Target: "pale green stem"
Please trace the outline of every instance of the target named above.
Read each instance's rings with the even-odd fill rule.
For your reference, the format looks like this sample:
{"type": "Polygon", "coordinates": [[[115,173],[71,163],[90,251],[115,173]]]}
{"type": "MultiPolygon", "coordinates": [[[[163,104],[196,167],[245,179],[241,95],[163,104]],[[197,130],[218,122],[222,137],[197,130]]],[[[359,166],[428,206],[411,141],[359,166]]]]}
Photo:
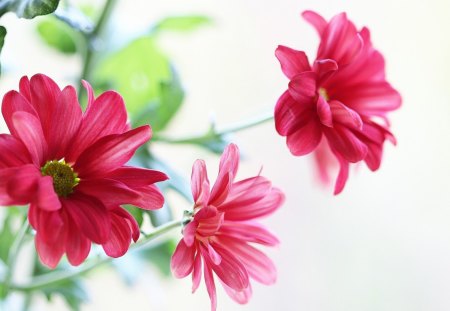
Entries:
{"type": "MultiPolygon", "coordinates": [[[[84,274],[105,263],[112,261],[115,258],[107,257],[102,257],[95,261],[86,263],[80,268],[67,271],[62,271],[52,272],[33,278],[29,284],[22,285],[16,284],[12,284],[9,288],[19,291],[23,291],[27,292],[41,289],[59,282],[67,280],[84,274]]],[[[130,247],[130,250],[141,250],[148,246],[151,241],[174,228],[178,227],[182,225],[182,221],[176,220],[178,221],[172,221],[158,227],[152,232],[146,235],[145,238],[130,247]]]]}
{"type": "Polygon", "coordinates": [[[194,135],[184,138],[179,138],[175,139],[157,135],[156,134],[153,138],[154,141],[159,141],[167,143],[176,144],[194,144],[205,140],[212,136],[220,136],[244,130],[264,123],[273,119],[273,112],[261,115],[252,119],[235,124],[231,126],[225,128],[219,131],[209,132],[205,134],[198,135],[194,135]]]}

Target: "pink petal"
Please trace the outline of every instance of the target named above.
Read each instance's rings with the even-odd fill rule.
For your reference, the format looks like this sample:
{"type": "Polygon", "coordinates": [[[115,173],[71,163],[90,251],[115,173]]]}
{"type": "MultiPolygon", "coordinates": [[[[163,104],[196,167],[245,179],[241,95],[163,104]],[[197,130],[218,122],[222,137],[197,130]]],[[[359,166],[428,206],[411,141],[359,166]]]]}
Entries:
{"type": "Polygon", "coordinates": [[[143,187],[136,187],[133,189],[141,195],[141,198],[135,201],[131,202],[134,205],[146,210],[155,210],[163,207],[164,203],[164,197],[158,187],[154,185],[150,185],[143,187]]]}
{"type": "Polygon", "coordinates": [[[303,51],[298,51],[285,46],[279,45],[275,52],[276,56],[280,62],[283,73],[290,79],[291,79],[296,75],[306,71],[311,71],[311,67],[310,67],[308,59],[306,55],[303,51]]]}
{"type": "Polygon", "coordinates": [[[19,111],[14,113],[12,117],[12,122],[18,136],[28,150],[32,159],[34,164],[39,167],[44,164],[44,160],[47,154],[47,145],[42,129],[41,125],[38,119],[30,113],[26,112],[19,111]]]}
{"type": "Polygon", "coordinates": [[[223,287],[225,290],[228,296],[236,302],[240,304],[247,304],[250,299],[252,295],[252,288],[250,283],[246,289],[239,291],[237,291],[231,288],[222,282],[221,282],[223,287]]]}
{"type": "Polygon", "coordinates": [[[204,275],[206,288],[211,301],[211,311],[216,311],[217,307],[217,301],[216,290],[213,276],[212,271],[210,266],[205,262],[204,267],[204,275]]]}
{"type": "Polygon", "coordinates": [[[27,150],[21,141],[17,139],[13,136],[8,134],[0,134],[0,150],[6,150],[9,152],[0,152],[0,168],[20,166],[27,163],[31,163],[31,159],[27,150]]]}
{"type": "Polygon", "coordinates": [[[196,256],[195,256],[193,269],[192,274],[192,293],[194,293],[198,288],[200,284],[202,272],[201,273],[202,265],[201,255],[197,252],[196,256]]]}
{"type": "Polygon", "coordinates": [[[117,93],[113,91],[108,91],[99,96],[91,105],[89,105],[85,113],[78,133],[73,143],[73,147],[67,161],[75,161],[80,154],[98,140],[108,135],[117,134],[122,134],[127,128],[127,115],[124,103],[122,97],[117,93]]]}
{"type": "Polygon", "coordinates": [[[177,278],[184,278],[192,272],[194,265],[194,259],[196,248],[194,247],[189,247],[185,244],[184,240],[180,240],[171,259],[171,268],[173,275],[177,278]]]}
{"type": "Polygon", "coordinates": [[[256,176],[237,182],[233,183],[229,194],[225,202],[222,203],[218,208],[219,210],[224,211],[228,208],[229,205],[246,205],[254,203],[265,197],[270,191],[272,186],[271,182],[266,178],[262,176],[256,176]]]}
{"type": "Polygon", "coordinates": [[[324,184],[326,185],[330,183],[331,179],[329,171],[337,165],[335,156],[330,149],[326,140],[327,139],[323,139],[314,152],[314,158],[320,180],[324,184]]]}
{"type": "Polygon", "coordinates": [[[82,83],[87,92],[87,96],[88,102],[87,106],[89,107],[93,105],[95,100],[94,93],[94,92],[91,85],[90,85],[88,81],[84,80],[82,80],[82,83]]]}
{"type": "Polygon", "coordinates": [[[118,207],[109,211],[124,219],[127,223],[132,234],[133,241],[135,242],[139,239],[140,233],[140,229],[138,224],[135,218],[126,210],[120,207],[118,207]]]}
{"type": "Polygon", "coordinates": [[[322,96],[319,96],[317,103],[317,113],[322,124],[328,127],[333,127],[333,119],[331,110],[330,105],[322,96]]]}
{"type": "Polygon", "coordinates": [[[219,213],[216,208],[212,207],[204,207],[197,212],[194,219],[198,222],[196,233],[203,236],[207,237],[215,235],[218,230],[222,224],[224,219],[224,213],[219,213]]]}
{"type": "Polygon", "coordinates": [[[65,224],[63,219],[61,215],[61,211],[47,211],[40,209],[35,205],[33,203],[33,208],[35,211],[36,216],[35,220],[36,230],[39,234],[43,242],[50,244],[58,242],[60,235],[64,233],[65,228],[65,224]]]}
{"type": "Polygon", "coordinates": [[[363,126],[363,122],[359,114],[355,111],[346,106],[340,102],[335,100],[331,100],[329,104],[332,114],[333,120],[352,129],[357,129],[362,130],[363,126]]]}
{"type": "Polygon", "coordinates": [[[65,243],[65,233],[58,235],[58,242],[49,244],[45,243],[40,236],[38,231],[35,238],[35,243],[37,252],[42,263],[52,269],[54,269],[58,264],[64,252],[65,246],[64,241],[65,243]]]}
{"type": "Polygon", "coordinates": [[[183,239],[187,246],[190,247],[194,244],[195,240],[195,237],[197,229],[198,223],[196,220],[192,220],[185,226],[184,227],[182,231],[183,235],[183,239]]]}
{"type": "Polygon", "coordinates": [[[335,184],[334,195],[341,193],[345,186],[347,179],[348,179],[349,163],[343,159],[341,157],[337,156],[340,166],[340,168],[338,176],[335,184]]]}
{"type": "Polygon", "coordinates": [[[48,137],[49,153],[51,158],[58,159],[63,158],[67,153],[68,147],[72,145],[74,136],[77,132],[82,118],[82,113],[81,108],[78,102],[76,91],[72,86],[67,86],[60,94],[58,98],[51,117],[51,122],[49,126],[50,130],[48,137]]]}
{"type": "Polygon", "coordinates": [[[326,21],[323,17],[316,13],[312,11],[307,10],[302,13],[302,17],[306,20],[314,27],[315,27],[320,36],[322,36],[322,35],[325,30],[327,26],[327,22],[326,21]]]}
{"type": "Polygon", "coordinates": [[[68,231],[65,242],[67,258],[72,265],[77,266],[84,262],[88,255],[90,251],[91,247],[91,241],[80,232],[76,226],[72,221],[68,221],[67,225],[68,231]]]}
{"type": "Polygon", "coordinates": [[[382,145],[373,143],[365,143],[368,147],[368,152],[364,160],[367,165],[371,171],[375,171],[378,170],[381,164],[382,154],[383,150],[382,145]]]}
{"type": "Polygon", "coordinates": [[[132,188],[137,187],[150,185],[154,183],[164,181],[168,179],[168,177],[165,173],[155,170],[133,167],[121,167],[109,173],[106,178],[117,180],[123,183],[132,188]]]}
{"type": "Polygon", "coordinates": [[[366,156],[367,152],[367,147],[355,134],[345,127],[335,124],[334,129],[324,129],[324,132],[328,140],[329,144],[333,151],[341,156],[346,160],[353,163],[360,161],[366,156]]]}
{"type": "Polygon", "coordinates": [[[81,232],[94,242],[98,244],[104,244],[110,239],[111,223],[110,216],[105,206],[98,200],[92,197],[90,197],[77,193],[78,194],[73,194],[67,199],[63,199],[62,203],[69,216],[70,216],[81,232]]]}
{"type": "Polygon", "coordinates": [[[213,246],[209,243],[208,243],[207,247],[210,260],[211,260],[214,265],[218,265],[221,263],[222,259],[222,258],[216,251],[213,246]]]}
{"type": "Polygon", "coordinates": [[[128,250],[129,246],[131,242],[131,233],[130,228],[126,220],[119,216],[114,213],[110,213],[111,217],[111,231],[109,239],[105,243],[101,244],[105,252],[108,256],[116,258],[124,255],[128,250]]]}
{"type": "Polygon", "coordinates": [[[312,119],[302,126],[298,128],[288,136],[286,141],[289,149],[292,154],[296,156],[300,156],[308,154],[314,150],[320,142],[322,135],[321,123],[316,119],[312,119]]]}
{"type": "Polygon", "coordinates": [[[331,76],[337,72],[338,68],[338,64],[334,60],[330,59],[321,59],[315,61],[313,66],[314,70],[317,74],[317,85],[320,85],[325,81],[331,76]]]}
{"type": "Polygon", "coordinates": [[[52,211],[57,210],[61,208],[61,203],[58,196],[54,190],[53,181],[52,177],[48,176],[44,176],[41,178],[39,178],[38,185],[37,193],[36,194],[36,198],[34,202],[38,207],[48,211],[52,211]]]}
{"type": "Polygon", "coordinates": [[[42,177],[41,172],[33,165],[30,164],[19,167],[0,170],[0,188],[6,187],[1,192],[8,195],[12,201],[5,205],[15,204],[20,205],[31,203],[36,200],[39,182],[42,177]]]}
{"type": "MultiPolygon", "coordinates": [[[[32,76],[30,80],[31,98],[31,103],[37,112],[39,116],[40,121],[44,135],[48,138],[50,134],[54,114],[54,110],[56,106],[58,98],[61,92],[57,84],[53,80],[46,76],[42,74],[37,74],[32,76]]],[[[58,122],[62,122],[59,119],[58,122]]]]}
{"type": "Polygon", "coordinates": [[[219,173],[215,183],[212,188],[209,203],[213,205],[217,206],[225,200],[227,196],[230,189],[231,184],[237,172],[239,164],[239,151],[237,145],[230,143],[225,149],[221,157],[219,167],[219,173]]]}
{"type": "Polygon", "coordinates": [[[304,72],[299,74],[292,78],[289,84],[289,94],[298,102],[302,105],[306,105],[315,101],[316,93],[316,73],[311,71],[307,71],[309,72],[304,72]]]}
{"type": "Polygon", "coordinates": [[[28,102],[31,102],[31,97],[30,82],[27,76],[23,76],[20,80],[19,84],[19,88],[20,94],[26,98],[28,102]]]}
{"type": "Polygon", "coordinates": [[[356,28],[353,23],[348,20],[344,12],[333,17],[322,34],[321,41],[318,52],[317,59],[333,59],[341,66],[347,65],[355,59],[361,51],[363,47],[363,41],[356,28]]]}
{"type": "Polygon", "coordinates": [[[227,221],[222,224],[220,230],[220,234],[225,236],[246,242],[256,243],[268,246],[275,246],[279,244],[279,241],[277,237],[263,226],[257,223],[253,222],[231,221],[227,221]]]}
{"type": "Polygon", "coordinates": [[[85,150],[79,157],[73,168],[79,173],[80,178],[84,178],[91,176],[101,177],[123,165],[131,159],[137,148],[138,148],[151,138],[151,130],[149,126],[142,126],[121,134],[107,136],[102,138],[85,150]]]}
{"type": "Polygon", "coordinates": [[[2,113],[6,124],[10,132],[13,136],[17,137],[17,133],[15,128],[13,124],[12,117],[15,112],[22,111],[27,112],[33,115],[38,118],[37,112],[35,110],[27,100],[27,99],[17,92],[15,91],[10,91],[4,95],[2,105],[2,113]]]}
{"type": "Polygon", "coordinates": [[[208,203],[210,193],[209,192],[209,187],[210,189],[206,166],[204,160],[196,160],[193,165],[191,177],[191,188],[194,201],[196,205],[207,205],[208,203]]]}
{"type": "Polygon", "coordinates": [[[314,102],[298,102],[290,95],[289,91],[285,91],[281,96],[277,102],[275,109],[274,116],[276,129],[279,134],[283,136],[287,136],[293,132],[298,128],[299,124],[304,124],[308,122],[313,117],[314,109],[314,102]]]}

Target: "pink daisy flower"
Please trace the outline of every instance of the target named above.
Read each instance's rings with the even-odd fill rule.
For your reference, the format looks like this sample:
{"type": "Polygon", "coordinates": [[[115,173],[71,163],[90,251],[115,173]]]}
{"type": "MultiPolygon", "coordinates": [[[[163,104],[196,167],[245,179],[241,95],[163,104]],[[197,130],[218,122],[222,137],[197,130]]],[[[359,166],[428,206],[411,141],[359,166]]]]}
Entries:
{"type": "Polygon", "coordinates": [[[108,256],[119,257],[126,253],[132,239],[136,241],[140,234],[137,222],[120,204],[132,204],[144,209],[156,209],[162,207],[164,199],[154,183],[168,179],[166,175],[158,171],[124,165],[133,155],[137,148],[150,139],[151,131],[149,125],[130,130],[127,121],[127,115],[123,100],[120,95],[112,91],[105,92],[95,99],[91,86],[87,82],[83,82],[88,92],[88,106],[83,114],[78,102],[75,89],[69,85],[61,91],[55,82],[45,75],[37,74],[30,79],[23,77],[20,82],[20,91],[10,91],[3,97],[2,112],[11,134],[0,134],[0,149],[7,152],[0,153],[0,205],[17,205],[30,204],[28,215],[29,222],[36,231],[35,243],[41,262],[52,268],[56,266],[65,252],[71,265],[80,265],[90,253],[91,241],[101,245],[108,256]]]}
{"type": "Polygon", "coordinates": [[[264,227],[253,220],[270,214],[280,207],[284,200],[284,194],[278,189],[273,187],[270,181],[260,175],[239,181],[234,181],[238,167],[239,153],[236,145],[230,144],[225,150],[221,158],[217,180],[211,190],[204,161],[198,159],[193,166],[191,181],[192,192],[195,203],[188,222],[183,230],[184,237],[179,243],[173,255],[171,262],[171,268],[174,275],[178,278],[183,278],[192,273],[193,287],[193,292],[197,289],[201,280],[202,268],[205,282],[211,301],[211,309],[215,311],[217,305],[214,272],[228,295],[237,302],[242,304],[247,303],[252,294],[250,278],[263,284],[273,284],[276,279],[276,268],[270,259],[263,253],[251,244],[257,244],[272,246],[279,244],[278,239],[264,227]]]}
{"type": "Polygon", "coordinates": [[[373,172],[380,167],[384,141],[388,139],[395,144],[395,139],[388,129],[387,113],[400,107],[401,103],[401,95],[385,80],[385,66],[383,55],[372,46],[369,30],[365,27],[358,31],[353,23],[348,20],[345,13],[337,14],[328,23],[319,15],[311,11],[305,11],[302,16],[315,27],[321,39],[315,62],[311,66],[305,53],[283,46],[277,47],[276,54],[284,73],[290,80],[288,89],[278,100],[275,110],[275,122],[277,133],[288,138],[286,142],[292,154],[298,156],[305,155],[315,151],[316,159],[322,179],[327,180],[329,169],[336,160],[341,165],[335,188],[335,194],[340,193],[344,188],[348,175],[349,164],[364,161],[373,172]]]}

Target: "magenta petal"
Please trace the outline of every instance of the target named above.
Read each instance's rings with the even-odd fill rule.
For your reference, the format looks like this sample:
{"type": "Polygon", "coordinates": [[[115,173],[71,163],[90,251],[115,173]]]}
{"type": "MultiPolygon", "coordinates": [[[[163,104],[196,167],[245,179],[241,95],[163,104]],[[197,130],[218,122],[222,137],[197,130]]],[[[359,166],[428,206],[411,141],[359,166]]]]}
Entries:
{"type": "Polygon", "coordinates": [[[275,246],[279,244],[279,241],[277,237],[263,226],[257,223],[253,222],[231,221],[227,221],[223,223],[220,229],[222,235],[243,241],[260,244],[268,246],[275,246]]]}
{"type": "Polygon", "coordinates": [[[137,148],[138,148],[151,138],[151,130],[149,126],[142,126],[124,133],[123,134],[111,135],[104,137],[88,148],[80,155],[73,169],[79,173],[80,178],[84,178],[91,176],[101,177],[123,165],[131,159],[137,148]]]}
{"type": "Polygon", "coordinates": [[[337,122],[350,128],[355,129],[362,130],[363,126],[363,122],[359,114],[355,111],[346,106],[340,102],[335,100],[331,100],[329,104],[332,113],[333,119],[337,122]]]}
{"type": "Polygon", "coordinates": [[[39,167],[43,164],[45,157],[47,153],[47,145],[42,129],[41,125],[38,119],[30,113],[26,112],[19,111],[14,113],[12,117],[12,122],[17,133],[17,135],[26,147],[28,150],[35,165],[39,167]]]}
{"type": "Polygon", "coordinates": [[[215,183],[212,188],[209,203],[216,206],[220,205],[226,198],[230,189],[232,183],[238,169],[239,161],[239,152],[238,147],[234,144],[229,144],[225,149],[221,157],[219,167],[219,173],[215,183]]]}
{"type": "Polygon", "coordinates": [[[338,158],[340,164],[340,168],[338,176],[335,184],[334,195],[341,193],[345,186],[347,179],[348,179],[349,163],[343,159],[338,156],[337,158],[338,158]]]}
{"type": "Polygon", "coordinates": [[[207,205],[209,198],[210,193],[209,192],[209,182],[205,162],[202,160],[196,160],[193,165],[191,177],[191,188],[194,201],[196,205],[207,205]]]}
{"type": "Polygon", "coordinates": [[[193,269],[192,274],[192,293],[194,293],[198,288],[200,284],[202,272],[201,270],[202,268],[202,264],[201,255],[197,252],[196,256],[195,256],[193,269]]]}
{"type": "Polygon", "coordinates": [[[2,113],[5,120],[7,126],[11,134],[17,137],[17,133],[14,125],[13,124],[12,117],[15,112],[22,111],[27,112],[38,118],[37,112],[35,110],[31,105],[27,99],[16,91],[10,91],[4,95],[2,105],[2,113]]]}
{"type": "Polygon", "coordinates": [[[335,124],[334,129],[329,129],[323,130],[328,140],[329,144],[333,151],[341,156],[346,160],[353,163],[360,161],[366,156],[367,152],[367,146],[351,131],[345,127],[335,124]]]}
{"type": "Polygon", "coordinates": [[[135,243],[139,238],[140,234],[140,229],[138,224],[135,218],[126,210],[120,207],[114,208],[116,209],[111,210],[111,212],[124,219],[127,223],[132,234],[132,238],[135,243]]]}
{"type": "Polygon", "coordinates": [[[196,230],[197,230],[198,222],[195,220],[191,220],[183,229],[183,239],[187,246],[190,247],[194,244],[195,240],[196,230]]]}
{"type": "Polygon", "coordinates": [[[36,198],[35,203],[38,207],[48,211],[52,211],[57,210],[61,208],[61,203],[57,195],[54,190],[52,177],[48,176],[44,176],[39,179],[37,194],[36,198]]]}
{"type": "Polygon", "coordinates": [[[303,72],[303,73],[299,74],[292,78],[289,84],[289,93],[295,100],[303,105],[303,103],[309,103],[314,102],[316,95],[316,73],[311,71],[303,72]]]}
{"type": "Polygon", "coordinates": [[[367,165],[371,171],[375,171],[378,170],[381,164],[382,153],[383,151],[382,145],[377,144],[368,142],[370,143],[367,143],[368,148],[368,152],[364,160],[367,165]]]}
{"type": "Polygon", "coordinates": [[[27,76],[23,76],[20,80],[19,84],[19,88],[20,94],[26,98],[28,102],[31,102],[31,95],[30,82],[27,76]]]}
{"type": "Polygon", "coordinates": [[[43,242],[50,244],[58,242],[60,235],[64,233],[65,228],[65,224],[60,211],[46,211],[38,208],[37,206],[33,205],[34,212],[31,212],[36,214],[34,221],[36,226],[36,230],[39,234],[43,242]]]}
{"type": "Polygon", "coordinates": [[[320,36],[322,36],[322,35],[325,30],[327,26],[327,23],[325,19],[321,16],[315,12],[307,10],[302,13],[302,17],[306,20],[313,26],[315,27],[320,36]]]}
{"type": "Polygon", "coordinates": [[[338,70],[338,65],[335,60],[327,59],[320,59],[322,60],[317,60],[315,61],[313,66],[314,70],[317,74],[317,84],[320,85],[323,83],[338,70]]]}
{"type": "Polygon", "coordinates": [[[313,117],[314,109],[314,102],[298,102],[290,95],[289,91],[285,91],[281,96],[277,102],[274,114],[275,126],[278,133],[283,136],[286,136],[294,132],[299,125],[307,123],[313,117]]]}
{"type": "Polygon", "coordinates": [[[0,192],[4,194],[8,194],[13,201],[6,203],[6,205],[17,204],[23,204],[32,203],[36,200],[39,182],[42,177],[39,170],[33,164],[29,164],[18,167],[0,170],[0,185],[7,188],[0,192]]]}
{"type": "Polygon", "coordinates": [[[109,239],[101,245],[108,256],[116,258],[124,255],[128,250],[129,246],[131,242],[131,232],[128,224],[125,219],[111,212],[111,231],[109,239]]]}
{"type": "Polygon", "coordinates": [[[206,288],[211,301],[211,311],[216,311],[217,307],[217,298],[215,285],[213,276],[212,271],[208,264],[205,261],[204,268],[204,275],[206,288]]]}
{"type": "Polygon", "coordinates": [[[77,266],[84,262],[88,255],[90,251],[91,247],[91,241],[80,232],[76,226],[72,221],[68,221],[67,228],[68,226],[68,233],[66,237],[66,251],[67,257],[69,261],[72,265],[77,266]]]}
{"type": "Polygon", "coordinates": [[[191,273],[194,266],[195,247],[189,247],[185,244],[184,240],[180,240],[173,255],[171,259],[171,268],[172,272],[176,278],[183,278],[191,273]]]}
{"type": "Polygon", "coordinates": [[[64,252],[65,244],[65,234],[61,234],[57,237],[59,238],[58,242],[50,244],[46,244],[42,239],[38,232],[35,238],[36,249],[42,263],[52,269],[54,269],[58,264],[64,252]]]}
{"type": "Polygon", "coordinates": [[[239,291],[237,291],[231,288],[222,282],[221,282],[223,287],[225,290],[228,296],[236,302],[240,304],[247,304],[250,299],[252,295],[252,288],[250,283],[246,289],[239,291]]]}
{"type": "Polygon", "coordinates": [[[82,117],[82,113],[81,108],[78,102],[76,91],[72,86],[67,86],[60,94],[51,117],[52,122],[49,124],[50,129],[48,142],[49,146],[49,151],[50,157],[57,159],[63,158],[68,148],[73,142],[73,138],[78,130],[82,117]]]}
{"type": "Polygon", "coordinates": [[[314,150],[320,142],[322,135],[321,123],[318,120],[312,119],[303,126],[299,128],[294,132],[287,136],[287,144],[289,149],[292,154],[296,156],[300,156],[308,154],[314,150]]]}
{"type": "Polygon", "coordinates": [[[311,71],[311,67],[310,67],[308,59],[306,55],[303,51],[298,51],[285,46],[279,45],[275,52],[276,56],[280,62],[282,70],[287,77],[291,79],[296,75],[301,73],[305,71],[311,71]]]}
{"type": "Polygon", "coordinates": [[[0,134],[0,150],[6,150],[9,152],[0,152],[0,168],[13,167],[20,166],[27,163],[31,163],[31,159],[27,150],[21,141],[11,135],[7,134],[0,134]]]}
{"type": "Polygon", "coordinates": [[[91,240],[98,244],[104,244],[110,239],[111,223],[110,216],[105,206],[101,202],[94,198],[79,194],[72,194],[70,199],[64,199],[63,202],[64,208],[77,226],[79,230],[91,240]]]}
{"type": "Polygon", "coordinates": [[[218,265],[221,263],[222,259],[222,257],[221,257],[210,243],[208,243],[207,248],[209,256],[209,258],[212,262],[214,265],[218,265]]]}
{"type": "Polygon", "coordinates": [[[333,118],[331,110],[330,105],[322,96],[319,96],[317,103],[317,113],[322,124],[328,127],[333,127],[333,118]]]}
{"type": "Polygon", "coordinates": [[[132,188],[135,187],[146,186],[158,182],[164,181],[168,179],[168,177],[165,173],[155,170],[133,167],[121,167],[109,173],[106,178],[117,180],[132,188]]]}

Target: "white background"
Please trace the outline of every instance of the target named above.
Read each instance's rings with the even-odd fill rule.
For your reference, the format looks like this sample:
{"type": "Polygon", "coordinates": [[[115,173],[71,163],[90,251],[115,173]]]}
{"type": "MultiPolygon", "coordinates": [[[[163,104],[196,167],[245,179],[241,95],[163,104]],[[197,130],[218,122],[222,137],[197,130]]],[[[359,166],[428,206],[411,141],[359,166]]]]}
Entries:
{"type": "MultiPolygon", "coordinates": [[[[175,62],[187,92],[186,102],[168,133],[173,136],[184,135],[205,129],[212,112],[221,127],[272,109],[288,82],[281,72],[274,54],[275,47],[280,44],[303,50],[313,59],[318,42],[315,31],[299,16],[301,11],[312,8],[328,19],[335,14],[345,10],[358,27],[366,25],[370,28],[375,46],[383,52],[386,59],[388,79],[403,95],[403,108],[391,114],[392,128],[399,142],[397,148],[387,144],[381,169],[373,174],[364,166],[354,170],[343,193],[334,198],[331,188],[322,188],[315,179],[312,159],[308,157],[296,158],[290,155],[282,138],[276,135],[272,122],[238,134],[234,140],[246,154],[241,167],[241,177],[255,175],[263,165],[263,174],[286,192],[287,200],[282,209],[264,222],[281,237],[282,245],[277,249],[267,251],[278,265],[279,277],[276,285],[269,287],[255,285],[253,298],[248,305],[240,307],[226,297],[219,285],[219,310],[391,311],[450,311],[450,84],[448,76],[450,69],[450,1],[388,0],[371,1],[365,0],[334,1],[290,0],[269,1],[253,0],[177,0],[149,1],[120,1],[115,18],[115,26],[119,34],[140,30],[161,16],[191,13],[201,13],[212,17],[215,24],[193,34],[166,36],[163,43],[175,62]]],[[[195,295],[190,295],[191,279],[161,281],[156,271],[145,270],[136,286],[128,288],[110,270],[102,270],[89,276],[88,286],[92,303],[83,306],[82,311],[135,309],[148,310],[209,310],[209,300],[203,285],[195,295]]],[[[10,30],[2,57],[5,73],[0,84],[0,94],[17,87],[19,78],[25,74],[46,73],[62,84],[74,83],[80,69],[79,59],[60,56],[40,44],[34,35],[32,22],[17,19],[12,15],[6,15],[1,22],[10,30]]],[[[217,170],[218,159],[198,149],[181,150],[159,145],[158,152],[189,176],[192,163],[197,158],[206,158],[213,172],[217,170]]],[[[63,302],[57,300],[52,309],[42,301],[36,304],[36,310],[64,310],[63,302]]],[[[180,201],[177,213],[190,206],[180,201]]]]}

